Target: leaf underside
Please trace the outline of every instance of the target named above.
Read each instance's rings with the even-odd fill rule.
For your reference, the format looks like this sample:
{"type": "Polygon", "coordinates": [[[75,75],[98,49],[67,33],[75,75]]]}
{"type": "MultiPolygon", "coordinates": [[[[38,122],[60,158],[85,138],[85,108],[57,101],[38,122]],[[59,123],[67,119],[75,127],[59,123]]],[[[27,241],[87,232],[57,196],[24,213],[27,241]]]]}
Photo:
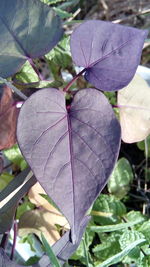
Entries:
{"type": "Polygon", "coordinates": [[[139,64],[144,41],[148,33],[148,31],[120,25],[104,21],[92,20],[93,21],[88,21],[82,24],[76,28],[71,37],[71,51],[73,59],[76,65],[84,67],[86,70],[85,74],[85,78],[97,88],[105,91],[109,91],[118,90],[126,86],[132,79],[139,64]]]}
{"type": "Polygon", "coordinates": [[[0,17],[0,26],[1,40],[4,40],[0,44],[0,77],[6,78],[12,75],[18,71],[27,59],[39,57],[49,52],[57,43],[61,39],[63,32],[60,20],[53,10],[46,5],[37,0],[1,0],[0,17]]]}
{"type": "Polygon", "coordinates": [[[67,112],[65,104],[65,97],[63,93],[53,88],[49,88],[35,93],[23,104],[19,117],[17,131],[17,136],[19,145],[22,152],[39,182],[48,194],[56,204],[67,219],[71,227],[73,244],[78,238],[79,227],[86,213],[106,183],[109,176],[114,166],[118,153],[120,142],[120,127],[111,107],[104,95],[95,89],[83,89],[76,94],[72,103],[69,111],[67,112]]]}

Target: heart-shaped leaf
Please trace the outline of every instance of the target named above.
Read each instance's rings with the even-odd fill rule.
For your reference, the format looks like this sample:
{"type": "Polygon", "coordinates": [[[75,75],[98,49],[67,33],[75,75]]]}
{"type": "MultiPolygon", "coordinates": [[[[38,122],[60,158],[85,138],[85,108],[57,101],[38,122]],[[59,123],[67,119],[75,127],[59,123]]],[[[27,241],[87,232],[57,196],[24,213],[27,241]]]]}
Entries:
{"type": "Polygon", "coordinates": [[[71,37],[71,51],[73,59],[76,65],[80,66],[85,67],[85,78],[97,88],[106,91],[118,90],[122,88],[128,84],[132,79],[139,64],[144,41],[147,35],[147,31],[124,26],[108,22],[92,20],[93,21],[88,21],[80,25],[73,33],[71,37]]]}
{"type": "Polygon", "coordinates": [[[91,88],[82,90],[77,93],[74,98],[69,111],[66,110],[65,99],[65,94],[53,88],[49,88],[37,92],[27,99],[23,105],[19,117],[17,131],[18,140],[22,153],[31,167],[36,177],[44,189],[60,209],[67,219],[72,229],[72,239],[74,243],[78,235],[78,230],[85,214],[92,204],[106,183],[115,163],[118,153],[120,142],[120,126],[114,114],[111,106],[104,95],[97,90],[91,88]]]}
{"type": "Polygon", "coordinates": [[[62,35],[63,31],[61,28],[61,23],[59,18],[52,9],[48,6],[44,4],[37,0],[1,0],[0,15],[0,31],[1,35],[0,50],[0,76],[4,78],[8,77],[17,72],[18,69],[24,64],[27,59],[39,57],[49,52],[57,43],[60,39],[62,35]]]}
{"type": "Polygon", "coordinates": [[[136,74],[135,76],[129,85],[118,92],[118,103],[122,133],[122,140],[127,143],[131,143],[141,141],[145,139],[150,133],[150,88],[146,81],[140,76],[136,74]]]}
{"type": "Polygon", "coordinates": [[[0,85],[1,94],[0,101],[0,150],[1,150],[12,147],[16,141],[16,127],[18,115],[18,111],[16,107],[13,102],[12,91],[10,88],[4,85],[0,85]]]}

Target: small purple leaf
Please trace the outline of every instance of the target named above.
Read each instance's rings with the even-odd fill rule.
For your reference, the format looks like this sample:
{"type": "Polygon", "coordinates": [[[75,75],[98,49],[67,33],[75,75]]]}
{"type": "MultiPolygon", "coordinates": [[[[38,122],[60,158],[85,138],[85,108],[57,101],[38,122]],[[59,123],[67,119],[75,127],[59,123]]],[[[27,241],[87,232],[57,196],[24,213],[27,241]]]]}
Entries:
{"type": "Polygon", "coordinates": [[[72,239],[74,244],[78,236],[79,228],[85,214],[101,191],[106,183],[115,163],[117,157],[120,144],[120,127],[111,106],[104,95],[97,90],[91,88],[82,90],[77,93],[74,98],[69,111],[66,110],[65,99],[65,94],[53,88],[41,90],[32,95],[27,100],[23,105],[20,112],[17,129],[17,136],[20,148],[24,156],[31,167],[36,177],[47,193],[53,200],[60,209],[67,219],[71,227],[72,233],[72,239]]]}
{"type": "Polygon", "coordinates": [[[132,79],[139,64],[144,41],[148,33],[148,30],[141,30],[134,28],[120,25],[108,22],[92,20],[93,21],[88,21],[82,24],[76,28],[71,37],[71,51],[73,59],[76,65],[81,66],[86,68],[85,78],[97,88],[106,91],[111,91],[118,90],[126,86],[132,79]]]}

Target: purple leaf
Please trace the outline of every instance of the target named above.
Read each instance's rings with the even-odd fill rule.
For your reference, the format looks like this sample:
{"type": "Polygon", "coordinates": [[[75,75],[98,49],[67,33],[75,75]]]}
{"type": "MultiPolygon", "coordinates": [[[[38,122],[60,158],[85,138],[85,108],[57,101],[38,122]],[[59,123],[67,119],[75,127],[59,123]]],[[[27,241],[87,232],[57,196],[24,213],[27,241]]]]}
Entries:
{"type": "Polygon", "coordinates": [[[44,55],[50,51],[57,43],[61,39],[63,32],[61,25],[60,19],[50,7],[37,0],[1,0],[0,13],[0,31],[1,35],[0,50],[0,77],[8,77],[12,75],[17,72],[20,67],[24,64],[27,59],[30,61],[31,58],[36,58],[44,55]]]}
{"type": "Polygon", "coordinates": [[[84,67],[86,70],[85,74],[85,78],[97,88],[105,91],[109,91],[118,90],[126,86],[132,79],[139,64],[144,41],[147,36],[148,32],[147,30],[139,30],[135,28],[120,25],[108,22],[92,20],[93,21],[88,21],[82,24],[76,28],[71,37],[71,51],[73,59],[76,65],[84,67]]]}
{"type": "Polygon", "coordinates": [[[74,98],[69,111],[67,113],[65,102],[65,94],[53,88],[41,90],[32,95],[27,100],[23,105],[20,112],[17,129],[17,136],[20,148],[36,177],[47,193],[53,200],[68,220],[72,230],[72,236],[73,244],[78,238],[79,228],[85,214],[101,191],[106,183],[115,163],[117,157],[120,144],[120,126],[114,114],[111,106],[104,95],[97,90],[91,88],[82,90],[77,93],[74,98]]]}

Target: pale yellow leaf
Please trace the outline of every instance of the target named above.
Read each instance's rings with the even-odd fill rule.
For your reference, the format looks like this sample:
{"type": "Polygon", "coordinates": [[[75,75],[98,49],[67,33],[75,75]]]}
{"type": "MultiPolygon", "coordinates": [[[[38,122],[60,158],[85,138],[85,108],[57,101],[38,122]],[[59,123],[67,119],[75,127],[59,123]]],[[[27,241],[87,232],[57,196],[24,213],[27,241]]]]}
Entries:
{"type": "Polygon", "coordinates": [[[133,79],[129,84],[129,85],[118,92],[118,104],[120,116],[120,121],[122,133],[122,140],[127,143],[132,143],[144,140],[150,133],[150,88],[145,80],[140,76],[136,74],[133,79]]]}
{"type": "Polygon", "coordinates": [[[32,233],[37,235],[40,239],[41,237],[41,231],[51,246],[52,245],[59,239],[60,239],[60,235],[55,225],[56,221],[55,220],[51,215],[51,213],[45,210],[32,210],[24,213],[21,217],[19,221],[19,230],[18,232],[19,236],[24,236],[32,233]]]}
{"type": "Polygon", "coordinates": [[[54,207],[45,199],[39,194],[46,194],[46,193],[39,183],[37,183],[33,186],[32,186],[28,194],[29,200],[38,207],[41,207],[46,210],[51,214],[51,221],[53,221],[55,225],[56,224],[57,224],[63,227],[65,227],[65,229],[69,229],[70,228],[68,222],[64,216],[54,207]]]}

